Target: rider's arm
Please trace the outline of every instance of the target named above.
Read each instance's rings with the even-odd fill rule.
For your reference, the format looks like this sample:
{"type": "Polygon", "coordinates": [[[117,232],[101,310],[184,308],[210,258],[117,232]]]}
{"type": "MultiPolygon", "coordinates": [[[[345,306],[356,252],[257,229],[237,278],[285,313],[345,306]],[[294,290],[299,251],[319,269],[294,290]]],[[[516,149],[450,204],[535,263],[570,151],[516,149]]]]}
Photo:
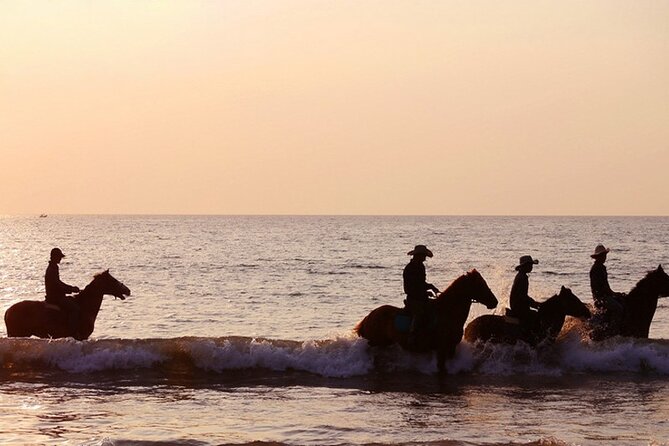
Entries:
{"type": "Polygon", "coordinates": [[[64,294],[69,294],[73,293],[78,292],[80,291],[78,287],[69,285],[65,283],[60,280],[59,273],[59,272],[56,268],[55,278],[51,279],[56,281],[57,285],[64,294]]]}
{"type": "Polygon", "coordinates": [[[417,296],[426,294],[428,290],[432,289],[433,285],[426,283],[426,276],[424,267],[421,263],[410,262],[405,268],[403,273],[404,285],[404,289],[407,295],[412,295],[417,296]]]}
{"type": "Polygon", "coordinates": [[[78,287],[69,285],[62,282],[61,281],[61,286],[65,293],[65,294],[69,294],[79,292],[80,290],[78,287]]]}

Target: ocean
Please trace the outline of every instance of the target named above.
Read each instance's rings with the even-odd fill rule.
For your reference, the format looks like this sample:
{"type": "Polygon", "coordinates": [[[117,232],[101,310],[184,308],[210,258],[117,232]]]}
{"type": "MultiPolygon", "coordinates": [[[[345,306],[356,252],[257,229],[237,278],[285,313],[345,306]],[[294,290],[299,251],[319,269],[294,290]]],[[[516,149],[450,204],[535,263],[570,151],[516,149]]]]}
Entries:
{"type": "Polygon", "coordinates": [[[506,217],[222,216],[51,216],[0,216],[0,305],[4,309],[23,299],[43,300],[43,278],[51,247],[59,246],[66,255],[60,269],[62,281],[83,288],[96,273],[107,269],[133,291],[126,301],[105,297],[91,338],[87,341],[8,338],[3,323],[0,332],[0,444],[91,445],[486,445],[669,445],[669,299],[660,299],[648,340],[616,338],[595,344],[570,330],[555,345],[537,350],[522,343],[506,346],[461,344],[441,376],[431,354],[410,354],[397,347],[373,348],[353,333],[354,325],[380,304],[402,305],[402,270],[414,245],[425,244],[435,253],[426,263],[428,280],[443,290],[460,275],[476,267],[501,303],[495,311],[473,303],[469,318],[504,311],[519,256],[529,254],[540,261],[530,276],[530,294],[541,302],[567,286],[585,302],[591,303],[588,274],[594,247],[601,242],[612,249],[607,263],[612,289],[627,292],[650,270],[669,263],[669,217],[506,217]]]}

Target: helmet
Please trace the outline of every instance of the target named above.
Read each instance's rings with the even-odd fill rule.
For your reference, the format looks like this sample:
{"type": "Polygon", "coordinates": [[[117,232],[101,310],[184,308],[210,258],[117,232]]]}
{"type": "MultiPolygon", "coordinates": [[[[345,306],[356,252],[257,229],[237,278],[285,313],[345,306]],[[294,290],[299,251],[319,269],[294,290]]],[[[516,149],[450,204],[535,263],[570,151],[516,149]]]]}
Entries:
{"type": "Polygon", "coordinates": [[[53,248],[51,251],[50,255],[51,259],[61,259],[65,256],[59,248],[53,248]]]}

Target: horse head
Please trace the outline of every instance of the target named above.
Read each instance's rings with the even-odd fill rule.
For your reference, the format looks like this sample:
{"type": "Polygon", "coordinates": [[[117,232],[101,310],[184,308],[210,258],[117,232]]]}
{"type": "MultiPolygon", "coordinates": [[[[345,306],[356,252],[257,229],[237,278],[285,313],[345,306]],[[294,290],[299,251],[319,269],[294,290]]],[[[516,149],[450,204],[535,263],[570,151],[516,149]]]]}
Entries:
{"type": "Polygon", "coordinates": [[[465,274],[470,284],[470,291],[474,297],[472,300],[480,303],[484,305],[489,309],[494,309],[498,304],[498,300],[487,284],[485,280],[477,270],[473,268],[473,270],[465,274]]]}
{"type": "Polygon", "coordinates": [[[131,293],[130,289],[111,275],[108,269],[103,272],[95,275],[91,285],[95,285],[101,291],[103,295],[111,295],[124,301],[131,293]]]}
{"type": "Polygon", "coordinates": [[[669,297],[669,276],[664,270],[661,264],[656,269],[650,272],[647,277],[651,279],[655,285],[658,292],[659,297],[669,297]]]}
{"type": "Polygon", "coordinates": [[[447,313],[449,319],[456,320],[463,318],[462,323],[467,317],[472,302],[478,302],[490,309],[496,308],[498,300],[478,271],[474,269],[469,272],[463,274],[453,281],[436,299],[438,309],[447,313]]]}
{"type": "Polygon", "coordinates": [[[579,318],[591,318],[591,313],[587,306],[568,288],[562,286],[558,295],[559,302],[564,310],[566,315],[568,315],[579,318]]]}

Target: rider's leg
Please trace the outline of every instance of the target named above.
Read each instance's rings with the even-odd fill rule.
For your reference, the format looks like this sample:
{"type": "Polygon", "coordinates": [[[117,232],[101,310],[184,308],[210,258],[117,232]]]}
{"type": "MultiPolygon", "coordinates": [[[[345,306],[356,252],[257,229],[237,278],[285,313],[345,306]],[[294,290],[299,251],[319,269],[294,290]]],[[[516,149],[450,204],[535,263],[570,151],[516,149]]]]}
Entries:
{"type": "Polygon", "coordinates": [[[410,329],[410,333],[412,334],[424,328],[425,323],[426,305],[424,302],[417,300],[411,303],[410,309],[412,316],[411,324],[410,329]]]}
{"type": "Polygon", "coordinates": [[[608,328],[611,334],[615,335],[620,334],[623,315],[624,309],[622,300],[616,296],[612,296],[607,299],[606,314],[606,320],[608,324],[608,328]]]}

